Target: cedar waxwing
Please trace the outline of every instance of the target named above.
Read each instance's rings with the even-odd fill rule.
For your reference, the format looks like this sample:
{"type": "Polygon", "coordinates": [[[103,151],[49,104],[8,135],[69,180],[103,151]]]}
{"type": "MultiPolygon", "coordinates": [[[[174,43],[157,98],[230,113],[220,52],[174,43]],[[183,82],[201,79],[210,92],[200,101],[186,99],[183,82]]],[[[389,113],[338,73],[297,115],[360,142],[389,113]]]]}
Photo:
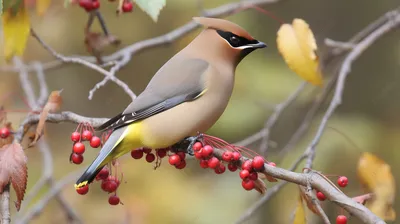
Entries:
{"type": "Polygon", "coordinates": [[[246,31],[238,25],[222,19],[195,17],[194,20],[205,28],[191,43],[175,55],[159,69],[142,93],[121,113],[100,126],[97,130],[113,130],[97,157],[75,184],[75,188],[80,188],[93,181],[98,173],[106,164],[136,148],[145,147],[155,149],[169,147],[189,136],[193,136],[206,131],[217,121],[224,111],[232,94],[236,67],[243,58],[256,49],[267,47],[264,43],[256,40],[246,31]]]}

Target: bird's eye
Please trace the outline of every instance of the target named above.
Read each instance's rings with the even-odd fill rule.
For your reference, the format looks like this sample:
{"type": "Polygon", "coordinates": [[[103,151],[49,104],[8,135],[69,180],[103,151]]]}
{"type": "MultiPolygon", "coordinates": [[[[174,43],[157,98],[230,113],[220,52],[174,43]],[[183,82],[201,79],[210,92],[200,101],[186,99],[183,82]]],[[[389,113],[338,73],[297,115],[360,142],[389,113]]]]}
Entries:
{"type": "Polygon", "coordinates": [[[238,38],[235,36],[231,36],[230,38],[230,42],[235,45],[238,45],[240,41],[239,38],[238,38]]]}

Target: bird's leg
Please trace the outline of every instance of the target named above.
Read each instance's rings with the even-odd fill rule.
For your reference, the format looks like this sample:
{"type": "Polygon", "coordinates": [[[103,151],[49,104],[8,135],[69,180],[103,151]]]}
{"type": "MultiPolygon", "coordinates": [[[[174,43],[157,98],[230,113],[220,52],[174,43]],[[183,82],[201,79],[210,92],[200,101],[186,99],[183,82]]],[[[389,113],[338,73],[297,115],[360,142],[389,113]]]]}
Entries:
{"type": "Polygon", "coordinates": [[[194,155],[194,152],[192,148],[194,144],[198,141],[200,141],[203,136],[201,133],[196,136],[190,136],[185,138],[179,142],[173,145],[172,148],[176,151],[182,151],[182,149],[185,149],[185,152],[192,156],[194,155]]]}

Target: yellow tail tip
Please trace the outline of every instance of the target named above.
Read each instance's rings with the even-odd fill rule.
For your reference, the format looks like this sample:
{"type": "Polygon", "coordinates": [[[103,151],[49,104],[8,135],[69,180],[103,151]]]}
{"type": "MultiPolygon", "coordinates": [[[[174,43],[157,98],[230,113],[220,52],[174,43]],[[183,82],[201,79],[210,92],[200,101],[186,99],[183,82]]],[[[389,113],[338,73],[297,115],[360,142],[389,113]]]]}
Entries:
{"type": "Polygon", "coordinates": [[[76,184],[74,185],[75,189],[78,189],[87,185],[88,183],[88,181],[83,181],[85,182],[82,182],[78,184],[76,184]]]}

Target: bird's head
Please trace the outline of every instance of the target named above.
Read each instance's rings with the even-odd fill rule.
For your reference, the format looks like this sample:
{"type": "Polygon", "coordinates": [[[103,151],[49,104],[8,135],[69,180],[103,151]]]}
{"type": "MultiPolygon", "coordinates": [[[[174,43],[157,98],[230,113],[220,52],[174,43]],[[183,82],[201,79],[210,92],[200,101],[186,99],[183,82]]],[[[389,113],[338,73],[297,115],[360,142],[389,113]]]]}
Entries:
{"type": "Polygon", "coordinates": [[[198,23],[205,27],[208,31],[208,35],[211,35],[210,40],[216,42],[226,54],[227,57],[230,57],[238,63],[246,56],[253,51],[259,48],[264,48],[268,46],[266,44],[253,38],[248,32],[238,25],[229,21],[221,19],[201,17],[194,17],[193,19],[198,23]]]}

